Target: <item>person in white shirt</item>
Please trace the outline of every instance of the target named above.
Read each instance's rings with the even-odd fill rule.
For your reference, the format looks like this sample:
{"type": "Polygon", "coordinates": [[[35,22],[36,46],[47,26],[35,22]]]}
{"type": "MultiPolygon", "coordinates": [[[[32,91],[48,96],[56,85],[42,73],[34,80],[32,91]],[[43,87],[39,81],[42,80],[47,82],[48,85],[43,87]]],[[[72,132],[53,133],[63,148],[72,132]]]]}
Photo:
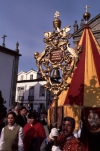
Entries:
{"type": "Polygon", "coordinates": [[[20,126],[16,124],[16,114],[13,112],[9,112],[7,116],[8,124],[8,125],[3,128],[1,132],[0,143],[0,151],[6,151],[4,150],[9,151],[23,151],[23,130],[21,126],[20,128],[20,126]]]}

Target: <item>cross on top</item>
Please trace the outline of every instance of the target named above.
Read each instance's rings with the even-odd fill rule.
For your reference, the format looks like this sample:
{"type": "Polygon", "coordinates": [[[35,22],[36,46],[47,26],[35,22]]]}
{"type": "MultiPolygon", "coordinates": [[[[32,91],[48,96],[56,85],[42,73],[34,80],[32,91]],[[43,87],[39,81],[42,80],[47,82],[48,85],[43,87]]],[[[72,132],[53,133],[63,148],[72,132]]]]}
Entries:
{"type": "Polygon", "coordinates": [[[57,10],[54,15],[55,18],[57,18],[61,15],[60,14],[57,10]]]}
{"type": "Polygon", "coordinates": [[[87,13],[88,11],[89,6],[87,5],[85,7],[87,13]]]}
{"type": "Polygon", "coordinates": [[[5,37],[8,37],[5,35],[3,35],[2,39],[3,37],[3,41],[2,46],[5,47],[5,37]]]}

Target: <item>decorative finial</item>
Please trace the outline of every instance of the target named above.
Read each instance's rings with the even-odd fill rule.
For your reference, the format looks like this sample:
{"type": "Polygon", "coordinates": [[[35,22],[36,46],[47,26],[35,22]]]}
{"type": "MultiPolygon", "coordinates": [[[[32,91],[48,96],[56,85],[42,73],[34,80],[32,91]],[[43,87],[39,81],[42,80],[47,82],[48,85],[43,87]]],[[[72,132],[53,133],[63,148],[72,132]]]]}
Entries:
{"type": "Polygon", "coordinates": [[[74,28],[74,32],[76,32],[78,30],[78,26],[77,21],[76,19],[73,26],[74,28]]]}
{"type": "Polygon", "coordinates": [[[87,4],[84,8],[86,9],[86,12],[88,12],[88,10],[89,6],[87,4]]]}
{"type": "Polygon", "coordinates": [[[87,25],[89,19],[90,19],[91,14],[88,12],[88,10],[89,6],[87,4],[85,7],[86,11],[83,15],[84,20],[85,19],[87,25]]]}
{"type": "Polygon", "coordinates": [[[58,27],[60,30],[61,26],[61,21],[58,17],[60,16],[60,14],[57,10],[54,15],[55,20],[53,22],[53,26],[56,31],[58,27]]]}
{"type": "Polygon", "coordinates": [[[5,47],[5,38],[8,36],[4,35],[3,35],[2,39],[3,37],[3,41],[2,46],[5,47]]]}
{"type": "Polygon", "coordinates": [[[16,46],[16,50],[19,54],[19,48],[18,50],[19,44],[17,40],[16,46]]]}
{"type": "Polygon", "coordinates": [[[84,24],[84,19],[81,19],[80,27],[82,27],[84,24]]]}
{"type": "Polygon", "coordinates": [[[60,14],[57,10],[54,15],[55,18],[57,18],[61,15],[60,14]]]}

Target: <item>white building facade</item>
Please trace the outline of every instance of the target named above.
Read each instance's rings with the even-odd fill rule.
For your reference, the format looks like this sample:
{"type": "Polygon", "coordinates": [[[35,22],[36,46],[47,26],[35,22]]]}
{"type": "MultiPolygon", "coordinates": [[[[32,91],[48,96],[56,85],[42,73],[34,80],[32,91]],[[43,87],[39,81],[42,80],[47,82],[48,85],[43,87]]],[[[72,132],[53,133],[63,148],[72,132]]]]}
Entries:
{"type": "Polygon", "coordinates": [[[0,91],[2,92],[2,96],[6,102],[5,105],[7,108],[7,109],[11,108],[11,107],[15,100],[16,86],[16,85],[18,70],[19,56],[22,56],[19,53],[18,49],[14,50],[13,50],[0,46],[0,91]]]}
{"type": "Polygon", "coordinates": [[[48,107],[51,102],[52,98],[53,100],[52,96],[49,91],[45,91],[47,90],[42,86],[47,82],[41,77],[41,74],[33,70],[31,70],[27,72],[23,72],[23,71],[18,74],[18,77],[16,91],[16,95],[15,102],[18,104],[24,105],[30,102],[31,106],[33,110],[37,110],[38,106],[40,106],[42,111],[48,110],[47,109],[48,107]]]}

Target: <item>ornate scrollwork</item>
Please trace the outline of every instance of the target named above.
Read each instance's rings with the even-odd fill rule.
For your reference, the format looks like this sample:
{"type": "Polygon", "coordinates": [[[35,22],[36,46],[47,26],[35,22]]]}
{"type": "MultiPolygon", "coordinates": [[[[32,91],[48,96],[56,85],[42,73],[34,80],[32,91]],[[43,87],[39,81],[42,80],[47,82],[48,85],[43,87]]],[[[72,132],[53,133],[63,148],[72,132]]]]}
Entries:
{"type": "MultiPolygon", "coordinates": [[[[54,96],[58,96],[62,91],[67,89],[69,87],[70,83],[67,83],[67,80],[69,76],[70,78],[73,72],[76,67],[76,65],[79,60],[79,54],[82,50],[82,48],[80,45],[75,51],[74,49],[69,47],[69,37],[70,39],[72,35],[69,33],[68,33],[70,30],[70,26],[68,26],[64,28],[61,30],[57,26],[57,20],[56,21],[56,27],[53,32],[46,32],[44,33],[44,37],[43,41],[45,44],[45,48],[43,52],[39,54],[38,52],[34,53],[34,58],[36,59],[36,63],[39,69],[39,73],[40,71],[42,75],[42,77],[48,82],[44,85],[47,90],[51,91],[54,95],[54,96]],[[54,69],[59,69],[62,74],[62,78],[61,81],[52,80],[51,75],[51,74],[54,69]]],[[[57,19],[57,15],[56,14],[56,19],[57,19]]]]}

